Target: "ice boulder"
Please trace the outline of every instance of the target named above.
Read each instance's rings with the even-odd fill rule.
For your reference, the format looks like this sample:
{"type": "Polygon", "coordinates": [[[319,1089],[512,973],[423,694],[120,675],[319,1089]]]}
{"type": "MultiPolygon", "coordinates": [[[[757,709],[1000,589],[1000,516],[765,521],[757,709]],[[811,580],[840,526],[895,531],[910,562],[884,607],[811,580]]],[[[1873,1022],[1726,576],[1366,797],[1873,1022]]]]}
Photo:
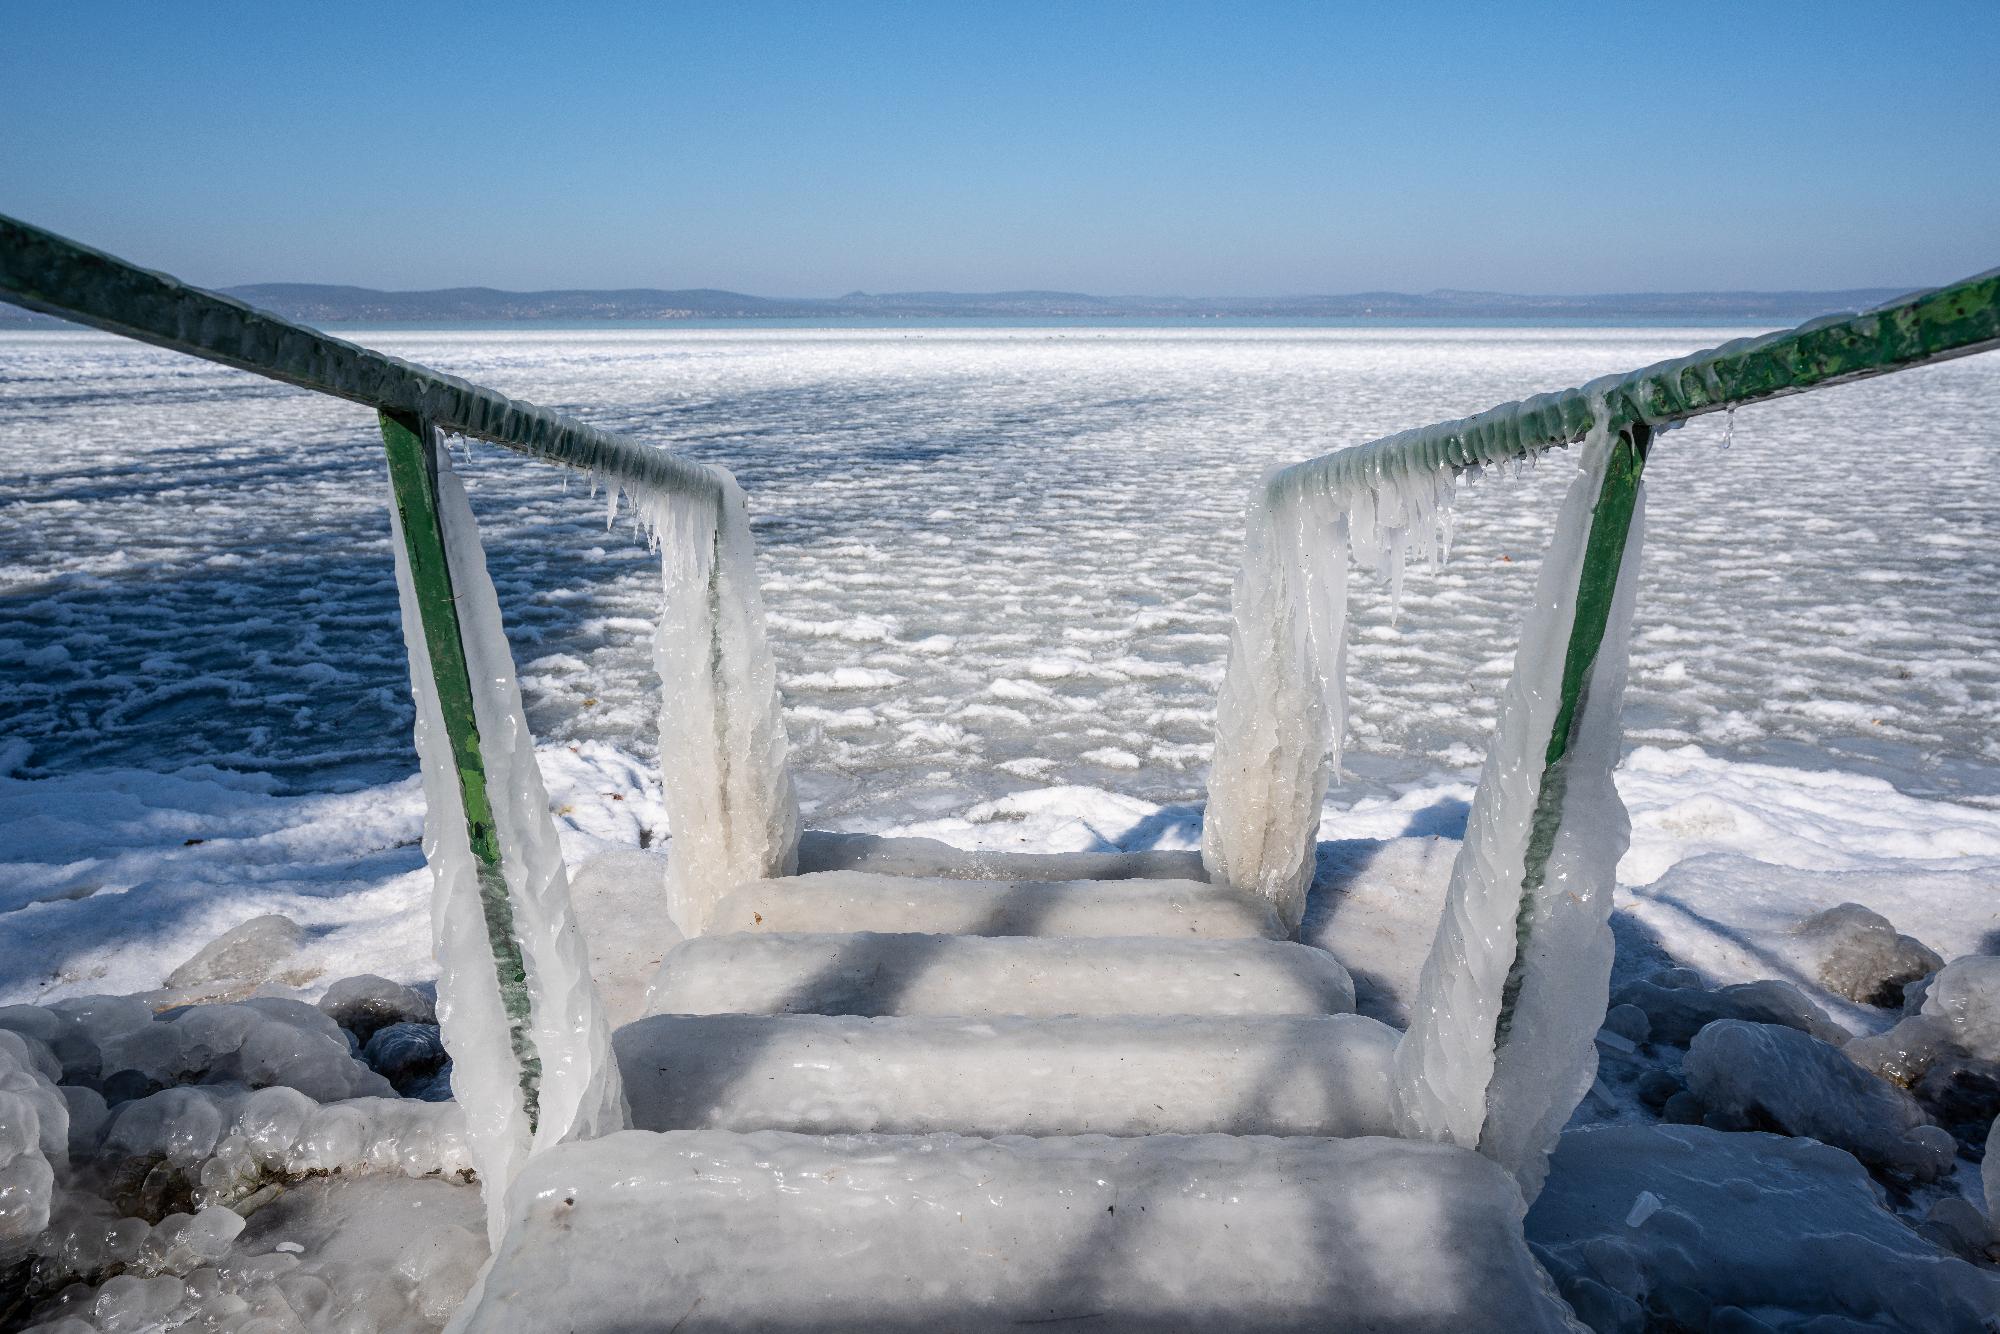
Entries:
{"type": "Polygon", "coordinates": [[[373,975],[360,975],[335,981],[318,1002],[318,1008],[340,1026],[353,1032],[364,1045],[378,1029],[397,1023],[437,1024],[435,1005],[430,998],[413,988],[373,975]]]}
{"type": "Polygon", "coordinates": [[[1942,1061],[2000,1063],[2000,956],[1978,955],[1958,959],[1928,979],[1913,1014],[1909,1014],[1885,1034],[1856,1039],[1850,1046],[1850,1056],[1865,1066],[1899,1083],[1914,1084],[1942,1061]]]}
{"type": "Polygon", "coordinates": [[[1704,1026],[1722,1019],[1784,1025],[1836,1044],[1846,1041],[1847,1033],[1822,1010],[1794,986],[1772,980],[1735,984],[1709,991],[1690,970],[1673,969],[1622,985],[1610,995],[1611,1008],[1632,1005],[1646,1014],[1650,1042],[1686,1046],[1704,1026]]]}
{"type": "Polygon", "coordinates": [[[14,1031],[0,1030],[0,1264],[13,1260],[18,1250],[46,1227],[56,1193],[58,1172],[66,1166],[68,1150],[68,1106],[42,1067],[51,1059],[46,1052],[33,1053],[27,1040],[14,1031]]]}
{"type": "Polygon", "coordinates": [[[1896,1330],[1911,1334],[1958,1334],[1990,1328],[1985,1322],[2000,1306],[2000,1274],[1978,1268],[1932,1245],[1883,1206],[1881,1190],[1851,1155],[1808,1139],[1721,1132],[1703,1127],[1619,1125],[1571,1131],[1560,1140],[1545,1188],[1526,1218],[1527,1237],[1581,1317],[1598,1331],[1667,1328],[1734,1330],[1896,1330]]]}
{"type": "Polygon", "coordinates": [[[1832,1045],[1789,1027],[1722,1019],[1705,1027],[1695,1038],[1684,1063],[1689,1090],[1707,1108],[1706,1124],[1723,1130],[1776,1129],[1846,1149],[1865,1163],[1928,1181],[1950,1171],[1955,1149],[1949,1134],[1930,1123],[1912,1096],[1856,1065],[1832,1045]]]}
{"type": "Polygon", "coordinates": [[[1858,1003],[1894,1008],[1902,1005],[1905,987],[1934,973],[1945,965],[1942,957],[1915,938],[1899,933],[1887,919],[1861,904],[1844,903],[1808,918],[1797,931],[1815,958],[1820,982],[1831,992],[1858,1003]]]}
{"type": "Polygon", "coordinates": [[[280,914],[267,914],[248,919],[215,938],[166,976],[166,986],[174,991],[215,990],[244,991],[287,970],[305,937],[300,924],[280,914]]]}

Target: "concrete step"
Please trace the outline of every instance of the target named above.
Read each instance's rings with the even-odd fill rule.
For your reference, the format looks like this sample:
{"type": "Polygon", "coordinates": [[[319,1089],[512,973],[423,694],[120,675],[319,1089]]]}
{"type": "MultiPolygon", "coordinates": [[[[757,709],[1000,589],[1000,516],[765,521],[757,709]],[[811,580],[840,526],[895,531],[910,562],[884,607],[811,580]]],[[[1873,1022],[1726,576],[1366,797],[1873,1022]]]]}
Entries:
{"type": "Polygon", "coordinates": [[[652,1330],[691,1334],[863,1330],[888,1334],[1016,1334],[1024,1326],[1076,1327],[1098,1334],[1277,1334],[1281,1331],[1373,1331],[1379,1334],[1548,1334],[1574,1328],[1523,1240],[1518,1188],[1497,1165],[1468,1149],[1391,1139],[1200,1137],[986,1139],[630,1131],[591,1141],[560,1144],[531,1158],[507,1196],[508,1224],[496,1255],[453,1327],[469,1334],[590,1334],[652,1330]]]}
{"type": "Polygon", "coordinates": [[[933,839],[808,830],[800,837],[798,873],[844,870],[951,879],[1061,881],[1073,880],[1120,880],[1140,878],[1203,880],[1205,876],[1198,851],[1089,852],[1046,854],[1014,853],[960,849],[933,839]]]}
{"type": "Polygon", "coordinates": [[[686,940],[668,953],[646,996],[648,1014],[816,1014],[893,1016],[1108,1015],[1295,1015],[1351,1012],[1354,1004],[1353,979],[1329,953],[1295,943],[1265,940],[1188,940],[1158,937],[1072,938],[893,934],[737,933],[686,940]]]}
{"type": "Polygon", "coordinates": [[[701,1129],[914,1134],[948,1131],[979,1136],[1198,1133],[1347,1137],[1395,1134],[1389,1099],[1389,1070],[1398,1033],[1373,1019],[1344,1014],[1304,1017],[879,1018],[811,1015],[656,1015],[623,1027],[613,1039],[635,1128],[651,1130],[701,1129]]]}
{"type": "Polygon", "coordinates": [[[736,889],[718,905],[709,934],[742,931],[827,933],[860,931],[999,936],[1155,936],[1283,939],[1287,934],[1267,900],[1198,881],[1157,879],[1044,881],[923,878],[856,871],[832,871],[754,882],[736,889]]]}

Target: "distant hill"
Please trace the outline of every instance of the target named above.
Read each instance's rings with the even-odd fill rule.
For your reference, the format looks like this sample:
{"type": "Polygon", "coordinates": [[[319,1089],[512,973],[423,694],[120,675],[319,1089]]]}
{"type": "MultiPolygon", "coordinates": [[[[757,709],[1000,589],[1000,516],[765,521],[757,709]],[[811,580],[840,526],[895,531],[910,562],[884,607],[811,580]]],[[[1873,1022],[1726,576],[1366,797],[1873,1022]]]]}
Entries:
{"type": "MultiPolygon", "coordinates": [[[[228,295],[306,324],[405,324],[524,321],[914,318],[1252,318],[1517,319],[1529,322],[1570,319],[1700,319],[1792,322],[1821,313],[1870,307],[1902,294],[1900,289],[1874,288],[1831,291],[1643,293],[1561,296],[1446,290],[1417,294],[1388,292],[1239,298],[1105,296],[1051,291],[850,293],[836,298],[769,298],[713,289],[634,289],[515,292],[479,287],[404,292],[318,284],[273,283],[224,288],[228,295]]],[[[0,327],[56,326],[59,322],[0,304],[0,327]]]]}

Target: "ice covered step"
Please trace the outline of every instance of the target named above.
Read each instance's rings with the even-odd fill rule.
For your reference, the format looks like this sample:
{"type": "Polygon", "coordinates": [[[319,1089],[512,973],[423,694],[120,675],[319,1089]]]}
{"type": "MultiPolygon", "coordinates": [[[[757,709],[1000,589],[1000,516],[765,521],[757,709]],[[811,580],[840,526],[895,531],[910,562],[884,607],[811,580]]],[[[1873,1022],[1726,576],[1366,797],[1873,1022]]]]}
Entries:
{"type": "Polygon", "coordinates": [[[920,934],[738,933],[687,940],[668,953],[647,995],[647,1013],[1028,1016],[1075,1014],[1321,1014],[1350,1012],[1355,999],[1352,978],[1330,954],[1301,944],[1263,940],[1188,940],[1152,937],[1087,938],[985,937],[920,934]]]}
{"type": "Polygon", "coordinates": [[[807,830],[801,837],[797,869],[801,874],[841,870],[948,879],[1064,881],[1069,880],[1206,879],[1199,852],[1154,850],[1134,852],[1014,853],[959,849],[932,839],[807,830]]]}
{"type": "Polygon", "coordinates": [[[613,1038],[636,1128],[655,1130],[694,1129],[920,1134],[944,1130],[983,1136],[1194,1133],[1344,1137],[1394,1134],[1387,1078],[1398,1033],[1380,1022],[1354,1014],[1296,1017],[887,1018],[733,1015],[656,1015],[623,1027],[613,1038]]]}
{"type": "Polygon", "coordinates": [[[1521,1236],[1522,1202],[1513,1181],[1485,1157],[1457,1147],[1389,1139],[1195,1137],[1007,1139],[633,1131],[560,1145],[530,1159],[508,1199],[509,1222],[492,1266],[455,1327],[469,1334],[796,1331],[1018,1333],[1024,1327],[1078,1328],[1097,1334],[1340,1331],[1535,1334],[1573,1329],[1521,1236]]]}
{"type": "Polygon", "coordinates": [[[716,909],[709,934],[737,931],[814,932],[862,931],[1007,936],[1160,936],[1282,939],[1287,933],[1266,899],[1193,880],[1046,881],[921,878],[856,871],[832,871],[749,883],[732,892],[716,909]]]}

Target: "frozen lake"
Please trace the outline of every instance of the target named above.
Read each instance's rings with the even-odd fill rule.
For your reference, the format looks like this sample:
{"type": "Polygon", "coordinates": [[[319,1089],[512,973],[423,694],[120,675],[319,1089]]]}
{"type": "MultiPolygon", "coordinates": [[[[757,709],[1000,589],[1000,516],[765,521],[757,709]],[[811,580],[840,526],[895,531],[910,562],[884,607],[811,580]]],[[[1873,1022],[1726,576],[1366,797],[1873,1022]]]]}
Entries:
{"type": "MultiPolygon", "coordinates": [[[[358,340],[731,468],[749,490],[806,815],[822,825],[943,816],[1018,788],[1071,783],[1170,803],[1200,796],[1246,491],[1263,468],[1740,336],[1738,329],[647,330],[364,333],[358,340]]],[[[414,770],[410,708],[389,558],[384,466],[372,415],[351,406],[103,335],[0,333],[0,771],[26,778],[116,765],[162,770],[202,764],[273,774],[293,792],[379,783],[414,770]]],[[[1662,437],[1650,465],[1650,534],[1627,711],[1629,742],[1885,776],[1908,793],[2000,806],[2000,431],[2000,357],[1986,356],[1761,406],[1737,415],[1731,449],[1719,416],[1662,437]]],[[[1556,454],[1535,473],[1464,488],[1452,564],[1410,577],[1396,628],[1386,594],[1364,582],[1355,595],[1353,780],[1334,800],[1478,763],[1568,459],[1556,454]]],[[[656,701],[649,646],[659,570],[623,515],[612,532],[587,483],[481,444],[465,467],[538,734],[652,755],[656,701]]]]}

